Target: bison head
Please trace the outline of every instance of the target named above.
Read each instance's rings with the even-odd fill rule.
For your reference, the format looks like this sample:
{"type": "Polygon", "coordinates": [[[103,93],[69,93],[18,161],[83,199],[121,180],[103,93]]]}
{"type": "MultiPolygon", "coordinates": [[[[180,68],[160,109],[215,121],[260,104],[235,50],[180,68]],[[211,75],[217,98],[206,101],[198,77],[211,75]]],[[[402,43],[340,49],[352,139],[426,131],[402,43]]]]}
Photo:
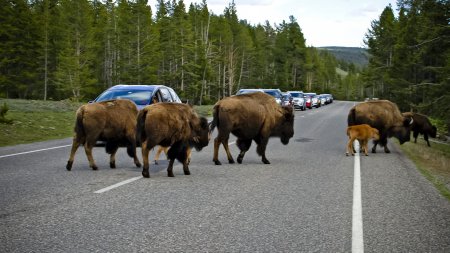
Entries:
{"type": "Polygon", "coordinates": [[[289,142],[290,138],[292,138],[294,134],[294,128],[293,130],[294,120],[294,113],[292,108],[290,107],[284,107],[282,108],[283,112],[283,116],[281,119],[281,123],[276,134],[280,137],[281,141],[286,146],[289,142]]]}
{"type": "Polygon", "coordinates": [[[201,149],[209,144],[210,137],[211,135],[207,119],[203,117],[202,116],[199,120],[198,124],[191,124],[191,126],[193,130],[193,136],[191,141],[191,145],[198,151],[203,150],[201,149]]]}
{"type": "Polygon", "coordinates": [[[392,131],[390,135],[395,137],[399,140],[400,144],[411,141],[410,140],[410,136],[411,124],[413,123],[413,119],[410,117],[406,116],[403,120],[403,125],[401,126],[397,126],[393,127],[392,131]]]}

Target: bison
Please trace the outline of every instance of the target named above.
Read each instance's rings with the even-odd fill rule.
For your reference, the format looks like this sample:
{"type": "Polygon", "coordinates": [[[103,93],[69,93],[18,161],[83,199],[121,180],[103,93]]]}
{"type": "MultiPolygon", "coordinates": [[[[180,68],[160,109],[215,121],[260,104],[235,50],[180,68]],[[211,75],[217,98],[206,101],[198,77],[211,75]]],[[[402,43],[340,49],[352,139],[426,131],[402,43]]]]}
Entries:
{"type": "Polygon", "coordinates": [[[136,138],[142,143],[143,169],[142,173],[143,177],[149,178],[149,151],[157,145],[164,147],[171,147],[168,151],[169,164],[167,169],[169,177],[174,177],[173,170],[173,165],[175,158],[183,163],[183,170],[185,175],[191,175],[188,166],[189,161],[188,158],[191,146],[195,148],[199,151],[204,147],[208,145],[210,137],[208,122],[206,118],[198,116],[194,110],[190,105],[179,103],[157,103],[146,107],[140,111],[137,117],[136,138]]]}
{"type": "Polygon", "coordinates": [[[427,116],[418,113],[404,112],[403,116],[412,118],[413,119],[413,123],[411,125],[411,129],[413,132],[414,142],[417,143],[417,138],[419,134],[420,134],[424,135],[424,139],[427,143],[427,144],[430,148],[430,142],[429,144],[428,136],[433,137],[431,138],[436,138],[437,133],[437,129],[436,126],[432,125],[427,116]]]}
{"type": "Polygon", "coordinates": [[[356,140],[358,140],[360,144],[362,150],[364,150],[365,155],[368,156],[368,142],[370,138],[374,139],[375,140],[379,140],[380,137],[379,132],[377,129],[373,128],[366,124],[363,124],[359,125],[349,126],[347,129],[347,135],[349,138],[349,140],[347,144],[347,150],[346,154],[348,157],[349,151],[353,157],[354,153],[353,142],[356,140]]]}
{"type": "Polygon", "coordinates": [[[73,140],[70,156],[65,169],[70,171],[72,167],[75,154],[79,146],[83,145],[91,168],[96,171],[98,168],[94,161],[92,154],[92,149],[95,145],[97,141],[105,141],[106,152],[110,154],[110,167],[115,169],[115,154],[120,146],[126,146],[128,155],[134,158],[134,162],[137,167],[141,166],[136,154],[136,142],[135,135],[136,119],[138,112],[136,105],[131,100],[113,100],[83,105],[76,112],[75,134],[73,140]]]}
{"type": "Polygon", "coordinates": [[[376,147],[379,142],[382,147],[383,145],[385,153],[391,153],[387,146],[387,139],[391,137],[395,137],[399,140],[401,144],[410,140],[410,125],[413,121],[411,118],[403,116],[395,103],[387,100],[377,100],[373,101],[369,101],[360,103],[356,105],[349,111],[348,118],[348,126],[363,124],[367,124],[374,128],[378,129],[381,138],[378,141],[374,140],[374,145],[372,149],[372,153],[376,153],[376,147]]]}
{"type": "Polygon", "coordinates": [[[226,152],[229,163],[234,163],[234,159],[230,153],[228,145],[229,134],[231,133],[237,137],[236,145],[241,149],[237,159],[238,163],[242,163],[243,157],[250,147],[253,139],[257,144],[257,151],[258,155],[262,156],[262,162],[265,164],[271,164],[266,157],[265,152],[269,137],[275,136],[280,137],[281,141],[284,145],[288,144],[290,139],[294,134],[293,123],[294,125],[294,113],[292,107],[281,107],[272,96],[261,92],[254,92],[225,98],[216,103],[213,109],[213,119],[210,126],[211,133],[217,125],[218,130],[218,134],[214,141],[214,151],[213,160],[217,166],[222,164],[218,159],[218,151],[221,143],[223,145],[226,152]]]}

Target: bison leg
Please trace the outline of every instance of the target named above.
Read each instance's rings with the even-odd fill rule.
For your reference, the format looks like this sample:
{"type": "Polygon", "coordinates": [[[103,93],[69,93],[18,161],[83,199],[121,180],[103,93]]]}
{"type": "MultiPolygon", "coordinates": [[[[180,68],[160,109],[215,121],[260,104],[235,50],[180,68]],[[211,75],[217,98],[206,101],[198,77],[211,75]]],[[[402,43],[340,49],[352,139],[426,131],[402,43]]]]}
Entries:
{"type": "Polygon", "coordinates": [[[189,163],[187,158],[183,163],[183,170],[185,175],[190,175],[190,171],[188,165],[189,163]]]}
{"type": "Polygon", "coordinates": [[[230,164],[234,164],[235,162],[230,152],[228,144],[228,138],[222,141],[222,145],[223,145],[227,155],[228,160],[230,164]]]}
{"type": "Polygon", "coordinates": [[[90,167],[94,170],[98,170],[98,169],[97,165],[96,165],[92,155],[92,151],[94,144],[90,143],[91,142],[86,142],[84,146],[85,151],[87,158],[89,162],[90,167]]]}
{"type": "Polygon", "coordinates": [[[241,164],[243,160],[243,158],[245,154],[249,149],[251,145],[252,141],[252,139],[247,140],[239,139],[236,142],[241,152],[240,153],[238,156],[237,161],[240,165],[241,164]]]}
{"type": "Polygon", "coordinates": [[[160,155],[164,150],[164,152],[166,156],[167,159],[167,155],[168,147],[164,147],[160,146],[159,147],[155,155],[154,159],[154,163],[157,164],[158,164],[157,160],[158,162],[160,155]]]}
{"type": "Polygon", "coordinates": [[[173,166],[175,159],[175,158],[171,159],[170,158],[169,164],[167,169],[168,175],[168,177],[174,177],[173,170],[173,166]]]}
{"type": "Polygon", "coordinates": [[[263,138],[262,136],[259,140],[259,142],[256,138],[255,141],[256,141],[258,145],[257,146],[257,154],[261,156],[262,156],[262,162],[265,164],[270,164],[270,162],[266,157],[265,152],[268,142],[268,138],[263,138]]]}
{"type": "Polygon", "coordinates": [[[215,163],[215,165],[221,165],[221,163],[218,159],[218,151],[220,147],[220,142],[217,136],[214,141],[214,149],[213,160],[215,163]]]}
{"type": "Polygon", "coordinates": [[[115,146],[113,150],[110,150],[111,154],[110,152],[110,168],[116,168],[115,160],[115,156],[119,147],[117,146],[115,146]]]}
{"type": "Polygon", "coordinates": [[[77,150],[80,145],[80,144],[74,137],[73,141],[70,156],[66,166],[66,169],[70,172],[73,164],[75,154],[77,150]]]}
{"type": "Polygon", "coordinates": [[[419,135],[419,132],[418,131],[414,131],[413,134],[414,139],[414,143],[417,143],[417,139],[419,135]]]}
{"type": "Polygon", "coordinates": [[[346,154],[348,157],[349,153],[353,156],[355,151],[354,150],[353,144],[354,140],[354,138],[349,138],[347,145],[347,150],[346,154]]]}
{"type": "Polygon", "coordinates": [[[143,163],[143,169],[142,174],[144,178],[148,178],[150,177],[149,170],[149,160],[148,158],[150,149],[149,149],[147,145],[147,141],[143,141],[141,147],[142,151],[143,163]]]}
{"type": "Polygon", "coordinates": [[[427,143],[427,146],[430,147],[430,144],[428,138],[428,134],[426,133],[424,133],[424,138],[427,143]]]}

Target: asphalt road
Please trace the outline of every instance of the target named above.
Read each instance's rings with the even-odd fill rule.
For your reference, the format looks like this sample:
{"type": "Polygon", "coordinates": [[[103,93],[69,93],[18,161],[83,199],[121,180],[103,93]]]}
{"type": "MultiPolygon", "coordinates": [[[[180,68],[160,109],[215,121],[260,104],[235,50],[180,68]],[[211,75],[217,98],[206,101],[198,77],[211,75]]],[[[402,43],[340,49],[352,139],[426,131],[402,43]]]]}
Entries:
{"type": "MultiPolygon", "coordinates": [[[[117,169],[110,169],[108,158],[102,147],[95,149],[94,155],[99,171],[90,171],[83,149],[79,148],[71,173],[64,168],[69,155],[71,139],[67,139],[0,148],[0,252],[351,252],[355,238],[352,234],[354,177],[355,158],[345,156],[346,136],[346,116],[353,103],[337,101],[333,104],[317,109],[295,112],[295,135],[286,147],[275,137],[269,141],[267,157],[272,164],[266,166],[257,155],[254,143],[241,164],[228,164],[222,147],[219,154],[223,165],[217,166],[212,162],[213,142],[202,151],[192,153],[190,177],[183,174],[181,165],[177,163],[174,168],[175,178],[168,178],[166,170],[167,162],[163,161],[158,165],[151,165],[151,179],[140,178],[142,169],[136,167],[123,149],[117,155],[117,169]],[[129,179],[133,181],[100,193],[94,193],[129,179]]],[[[450,252],[450,202],[441,196],[396,147],[390,143],[391,154],[385,154],[380,147],[378,153],[360,157],[363,249],[367,252],[450,252]]],[[[230,145],[235,160],[238,152],[236,145],[230,145]]]]}

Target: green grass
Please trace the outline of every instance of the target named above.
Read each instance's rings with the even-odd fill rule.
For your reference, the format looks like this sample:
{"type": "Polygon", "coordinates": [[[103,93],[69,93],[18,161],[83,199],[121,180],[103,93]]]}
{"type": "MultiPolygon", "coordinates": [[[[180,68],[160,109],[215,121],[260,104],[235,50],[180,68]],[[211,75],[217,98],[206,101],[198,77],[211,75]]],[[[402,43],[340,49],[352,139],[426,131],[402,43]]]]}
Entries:
{"type": "Polygon", "coordinates": [[[0,105],[6,103],[9,108],[5,116],[5,118],[13,121],[9,124],[0,124],[0,146],[5,146],[21,144],[69,137],[73,135],[73,128],[75,120],[75,111],[81,104],[68,101],[41,101],[31,100],[9,99],[0,99],[0,105]]]}
{"type": "Polygon", "coordinates": [[[428,147],[426,143],[423,139],[418,139],[417,143],[409,142],[400,146],[401,150],[413,161],[419,170],[438,190],[443,196],[450,200],[450,145],[431,142],[431,147],[428,147]]]}

